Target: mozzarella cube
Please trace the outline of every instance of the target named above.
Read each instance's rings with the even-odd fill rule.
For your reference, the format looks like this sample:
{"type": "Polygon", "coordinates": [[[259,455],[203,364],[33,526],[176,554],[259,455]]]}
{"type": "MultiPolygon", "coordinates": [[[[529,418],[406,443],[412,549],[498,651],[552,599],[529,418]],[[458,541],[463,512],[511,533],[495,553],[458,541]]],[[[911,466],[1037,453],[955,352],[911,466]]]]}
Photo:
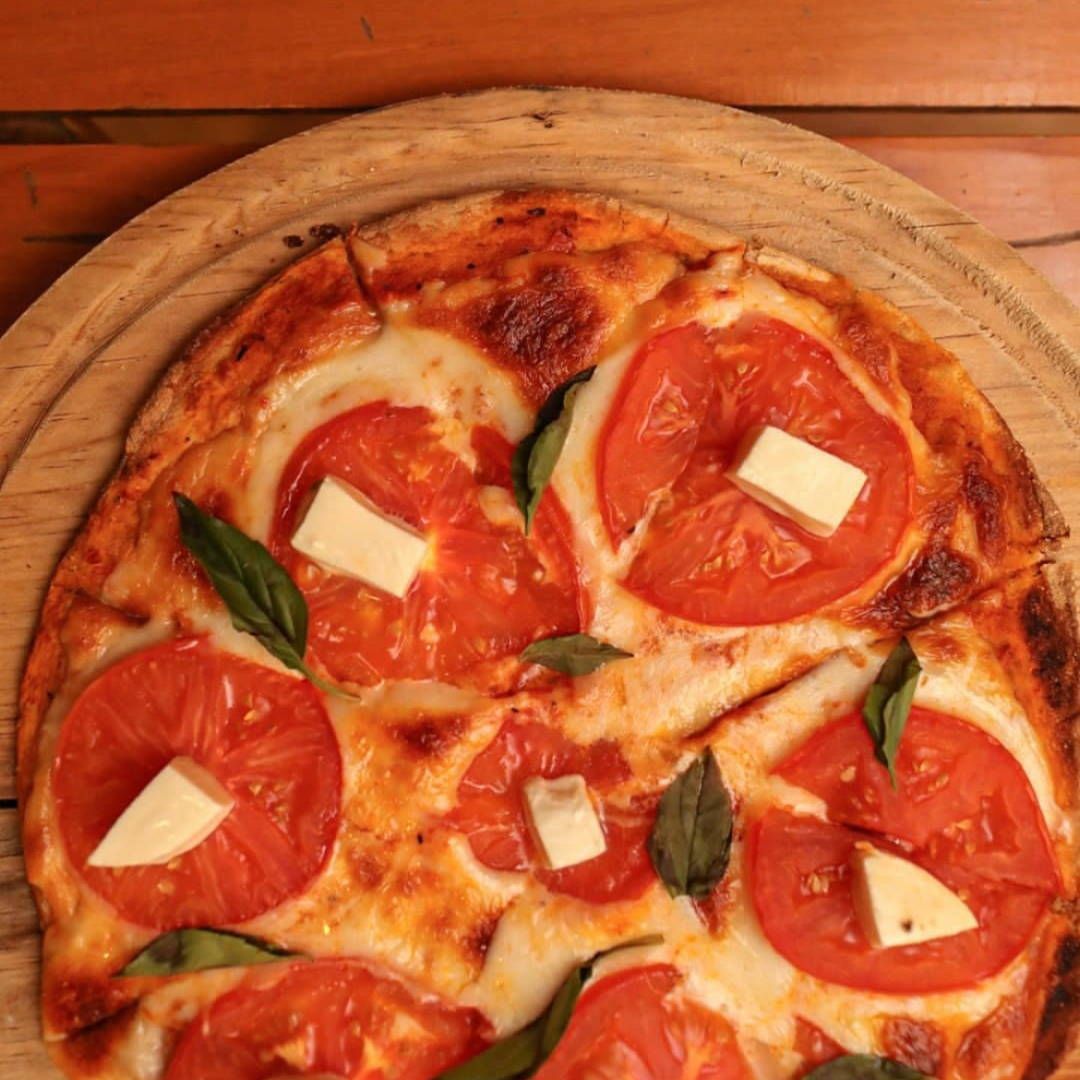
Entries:
{"type": "Polygon", "coordinates": [[[791,519],[814,535],[825,537],[832,535],[850,511],[867,480],[866,474],[852,464],[778,428],[768,425],[751,429],[742,441],[733,467],[728,473],[729,479],[744,492],[773,510],[791,519]]]}
{"type": "Polygon", "coordinates": [[[589,796],[585,779],[578,773],[551,779],[533,776],[523,784],[522,793],[533,832],[550,868],[557,870],[583,863],[605,853],[606,845],[603,830],[589,796]]]}
{"type": "Polygon", "coordinates": [[[963,901],[928,871],[902,857],[885,852],[868,843],[858,843],[853,858],[853,895],[857,917],[866,937],[875,948],[889,948],[916,944],[949,937],[978,928],[978,920],[963,901]]]}
{"type": "Polygon", "coordinates": [[[356,489],[333,477],[327,477],[321,483],[291,541],[293,548],[332,571],[361,580],[399,598],[404,597],[419,570],[427,552],[427,540],[406,525],[379,512],[356,489]]]}
{"type": "Polygon", "coordinates": [[[233,809],[234,799],[212,774],[188,757],[181,756],[173,759],[158,773],[116,820],[87,860],[89,865],[99,867],[120,867],[164,864],[198,846],[213,833],[233,809]]]}

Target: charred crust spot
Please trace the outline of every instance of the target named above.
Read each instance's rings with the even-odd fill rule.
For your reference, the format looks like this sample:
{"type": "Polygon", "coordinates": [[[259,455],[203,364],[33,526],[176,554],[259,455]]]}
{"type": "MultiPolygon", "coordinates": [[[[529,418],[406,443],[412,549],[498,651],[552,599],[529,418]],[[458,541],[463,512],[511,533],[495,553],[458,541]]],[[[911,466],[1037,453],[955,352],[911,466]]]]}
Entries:
{"type": "Polygon", "coordinates": [[[1080,982],[1080,938],[1073,936],[1069,936],[1063,939],[1059,947],[1055,962],[1055,970],[1059,979],[1063,979],[1069,976],[1073,976],[1080,982]]]}
{"type": "Polygon", "coordinates": [[[299,234],[287,234],[282,239],[283,244],[288,248],[295,249],[303,246],[304,240],[299,234]]]}
{"type": "Polygon", "coordinates": [[[238,344],[234,353],[234,361],[241,361],[253,345],[264,342],[263,334],[249,334],[242,338],[238,344]]]}
{"type": "Polygon", "coordinates": [[[81,1075],[95,1072],[115,1060],[117,1049],[135,1020],[138,1004],[134,1002],[114,1014],[72,1034],[62,1042],[64,1061],[79,1066],[81,1075]]]}
{"type": "Polygon", "coordinates": [[[505,220],[503,216],[496,216],[494,220],[494,224],[498,226],[505,224],[505,220]]]}
{"type": "Polygon", "coordinates": [[[1058,945],[1054,960],[1053,973],[1056,980],[1046,999],[1036,1034],[1035,1048],[1023,1080],[1041,1080],[1055,1074],[1067,1051],[1080,1007],[1080,940],[1075,936],[1067,936],[1058,945]]]}
{"type": "Polygon", "coordinates": [[[965,465],[962,483],[963,495],[973,514],[979,543],[985,553],[992,557],[998,557],[1003,553],[1005,545],[1005,520],[1004,511],[1005,499],[1001,489],[988,478],[977,463],[969,460],[965,465]]]}
{"type": "Polygon", "coordinates": [[[1052,708],[1060,714],[1070,713],[1074,704],[1075,684],[1073,668],[1075,661],[1075,652],[1070,634],[1061,626],[1061,618],[1045,585],[1041,583],[1032,587],[1023,598],[1020,610],[1021,624],[1033,662],[1033,669],[1042,686],[1048,702],[1052,708]]]}
{"type": "Polygon", "coordinates": [[[466,329],[498,358],[518,373],[529,396],[541,401],[552,388],[586,365],[598,346],[605,319],[595,297],[570,267],[555,265],[542,268],[531,282],[521,287],[502,291],[476,300],[465,312],[466,329]]]}
{"type": "Polygon", "coordinates": [[[546,208],[541,206],[531,207],[527,212],[527,214],[532,217],[542,217],[546,215],[546,208]]]}
{"type": "Polygon", "coordinates": [[[977,571],[970,560],[944,546],[934,546],[920,554],[899,579],[893,589],[904,611],[915,618],[927,616],[944,607],[960,602],[970,591],[977,581],[977,571]]]}
{"type": "Polygon", "coordinates": [[[883,1048],[888,1056],[928,1076],[936,1076],[943,1060],[945,1040],[942,1031],[933,1023],[916,1021],[903,1017],[889,1017],[884,1022],[882,1032],[883,1048]]]}
{"type": "Polygon", "coordinates": [[[492,913],[485,916],[472,927],[465,940],[465,945],[470,954],[482,961],[486,956],[500,919],[500,914],[492,913]]]}
{"type": "Polygon", "coordinates": [[[436,758],[442,756],[460,740],[467,727],[465,719],[457,714],[447,716],[423,716],[413,722],[396,726],[393,730],[394,737],[409,748],[418,758],[436,758]]]}
{"type": "Polygon", "coordinates": [[[308,231],[311,237],[321,242],[325,242],[335,238],[342,234],[342,230],[338,225],[331,223],[322,223],[310,227],[308,231]]]}

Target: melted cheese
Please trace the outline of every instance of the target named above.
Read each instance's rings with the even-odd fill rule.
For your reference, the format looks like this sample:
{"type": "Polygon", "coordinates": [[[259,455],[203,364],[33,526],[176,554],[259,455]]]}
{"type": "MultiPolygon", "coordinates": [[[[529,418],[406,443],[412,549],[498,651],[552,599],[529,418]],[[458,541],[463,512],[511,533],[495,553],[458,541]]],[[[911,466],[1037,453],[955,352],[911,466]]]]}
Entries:
{"type": "MultiPolygon", "coordinates": [[[[638,901],[594,906],[549,893],[524,874],[497,874],[478,864],[463,838],[432,826],[454,803],[462,774],[514,707],[514,698],[489,703],[468,692],[426,683],[366,689],[357,701],[327,699],[344,758],[343,825],[329,864],[307,892],[241,928],[310,955],[357,955],[391,967],[419,986],[483,1010],[498,1033],[512,1032],[536,1016],[573,965],[620,941],[656,931],[665,937],[648,958],[674,963],[685,973],[685,993],[729,1016],[756,1061],[789,1062],[797,1014],[854,1052],[878,1050],[877,1016],[888,1013],[968,1027],[1024,982],[1025,959],[970,990],[907,998],[870,994],[820,983],[775,954],[761,933],[741,871],[742,845],[737,838],[731,860],[731,904],[721,933],[709,936],[690,906],[656,887],[638,901]],[[396,721],[422,710],[464,717],[459,739],[441,754],[417,760],[393,736],[396,721]]],[[[744,818],[776,803],[821,816],[821,801],[769,775],[771,768],[820,725],[861,700],[885,652],[863,647],[865,633],[829,619],[747,629],[702,627],[662,614],[617,584],[634,554],[633,540],[613,550],[596,507],[596,443],[625,369],[648,330],[645,322],[628,330],[576,399],[573,427],[551,482],[574,522],[576,550],[595,609],[589,632],[630,648],[636,655],[552,695],[544,718],[583,743],[601,737],[619,738],[643,792],[672,772],[660,739],[702,729],[729,706],[755,696],[831,653],[841,652],[806,676],[717,724],[709,740],[744,818]]],[[[410,325],[407,306],[389,313],[381,333],[307,374],[273,387],[238,511],[240,525],[265,540],[284,463],[306,434],[333,417],[373,399],[428,407],[440,418],[444,441],[469,461],[468,426],[489,423],[514,442],[530,428],[532,413],[505,372],[450,336],[410,325]]],[[[1072,841],[1069,823],[1056,804],[1045,754],[1002,678],[987,680],[993,661],[959,614],[948,625],[966,649],[964,661],[926,664],[917,703],[963,716],[993,734],[1014,754],[1030,779],[1055,839],[1072,841]]],[[[834,328],[825,309],[753,271],[736,281],[731,260],[699,275],[697,316],[710,326],[724,326],[748,308],[776,315],[825,342],[834,328]]],[[[234,971],[179,979],[145,996],[124,1050],[135,1076],[150,1077],[167,1029],[176,1029],[241,976],[234,971]]],[[[122,923],[69,875],[62,921],[48,931],[52,955],[96,958],[110,972],[146,942],[146,932],[122,923]]],[[[187,626],[210,634],[219,646],[278,669],[280,665],[217,610],[187,610],[187,626]]],[[[76,672],[48,715],[42,761],[74,691],[105,663],[104,655],[76,672]]],[[[168,624],[155,622],[110,644],[110,658],[169,632],[168,624]]],[[[836,360],[880,411],[892,409],[866,375],[839,354],[836,360]]],[[[914,527],[879,580],[887,580],[922,541],[914,527]]],[[[139,582],[137,568],[121,566],[108,586],[118,598],[139,582]]],[[[30,814],[51,821],[47,784],[38,784],[30,814]]],[[[605,960],[599,972],[636,961],[630,953],[605,960]]],[[[51,875],[63,880],[62,853],[53,848],[51,875]]],[[[922,440],[908,420],[897,417],[916,447],[922,440]]],[[[491,513],[509,512],[502,499],[492,498],[491,513]]]]}

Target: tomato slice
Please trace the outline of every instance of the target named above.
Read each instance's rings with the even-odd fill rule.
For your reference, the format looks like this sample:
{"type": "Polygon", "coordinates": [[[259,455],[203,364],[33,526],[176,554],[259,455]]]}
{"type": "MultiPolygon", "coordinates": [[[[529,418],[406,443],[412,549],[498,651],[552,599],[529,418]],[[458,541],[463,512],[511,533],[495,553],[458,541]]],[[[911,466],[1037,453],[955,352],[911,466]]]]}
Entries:
{"type": "Polygon", "coordinates": [[[446,820],[467,835],[475,858],[493,869],[508,871],[532,871],[549,889],[595,903],[634,898],[642,894],[656,880],[645,846],[655,813],[655,800],[634,800],[628,806],[614,803],[611,790],[630,777],[630,771],[615,743],[602,741],[581,747],[543,724],[510,720],[504,725],[492,743],[475,758],[458,787],[458,805],[446,820]],[[535,775],[551,778],[570,774],[581,774],[600,801],[598,809],[607,845],[605,853],[591,860],[556,872],[545,867],[528,825],[521,792],[524,782],[535,775]]]}
{"type": "Polygon", "coordinates": [[[827,804],[830,820],[888,836],[918,848],[935,864],[954,865],[978,876],[1051,892],[1057,891],[1061,882],[1046,825],[1027,776],[1012,754],[987,732],[959,718],[918,707],[911,709],[897,758],[898,789],[893,789],[887,772],[876,759],[873,744],[860,715],[854,713],[821,728],[775,770],[783,779],[820,797],[827,804]]]}
{"type": "Polygon", "coordinates": [[[800,969],[828,981],[881,992],[927,993],[967,986],[1000,970],[1022,950],[1061,883],[1051,844],[1035,795],[1020,765],[1004,747],[984,731],[955,717],[916,707],[911,710],[897,757],[898,789],[893,790],[860,715],[855,712],[821,728],[774,770],[778,775],[824,800],[829,822],[772,809],[751,830],[748,861],[754,904],[765,934],[777,950],[800,969]],[[937,941],[886,950],[872,948],[859,927],[853,905],[849,866],[855,842],[866,838],[921,865],[964,899],[979,921],[979,929],[937,941]]]}
{"type": "Polygon", "coordinates": [[[479,665],[516,654],[533,640],[579,630],[577,567],[571,550],[569,521],[553,493],[545,492],[530,538],[523,536],[519,515],[484,515],[484,504],[498,487],[504,504],[509,502],[511,445],[489,428],[476,429],[471,440],[477,463],[472,469],[441,441],[437,418],[428,409],[397,407],[380,400],[342,414],[310,433],[294,452],[281,477],[270,547],[300,586],[310,605],[310,649],[335,679],[369,685],[388,678],[453,680],[479,665]],[[403,600],[353,579],[332,573],[297,553],[289,543],[314,485],[330,474],[346,481],[386,512],[432,536],[433,553],[403,600]]]}
{"type": "Polygon", "coordinates": [[[431,997],[418,997],[397,981],[374,974],[358,962],[337,959],[295,964],[280,973],[259,973],[216,1001],[184,1030],[169,1063],[164,1080],[260,1080],[287,1075],[335,1075],[357,1080],[428,1080],[482,1049],[479,1033],[484,1023],[475,1010],[452,1007],[431,997]]]}
{"type": "Polygon", "coordinates": [[[819,1028],[799,1015],[795,1017],[795,1040],[794,1049],[802,1058],[800,1076],[818,1066],[845,1054],[844,1048],[819,1028]]]}
{"type": "Polygon", "coordinates": [[[627,370],[601,435],[597,477],[603,515],[613,545],[636,527],[648,505],[655,505],[638,553],[624,581],[626,587],[659,608],[692,621],[717,625],[753,625],[783,621],[822,607],[852,592],[893,556],[912,515],[913,466],[907,442],[897,424],[874,409],[840,369],[830,351],[816,339],[779,320],[750,313],[727,329],[706,332],[695,326],[669,332],[642,347],[627,370]],[[817,537],[738,490],[724,476],[747,429],[764,424],[776,426],[860,467],[869,479],[847,518],[830,538],[817,537]],[[707,380],[702,374],[705,339],[712,353],[707,380]]]}
{"type": "Polygon", "coordinates": [[[308,683],[214,649],[203,639],[183,639],[135,653],[110,666],[82,692],[65,719],[58,745],[54,783],[60,830],[74,866],[92,888],[130,921],[156,929],[237,923],[260,914],[303,890],[325,864],[336,836],[340,806],[342,765],[335,735],[319,696],[308,683]],[[109,869],[86,866],[86,860],[116,819],[161,768],[178,755],[188,755],[211,771],[237,801],[232,813],[206,841],[167,865],[109,869]]]}
{"type": "Polygon", "coordinates": [[[684,470],[696,446],[709,403],[714,351],[702,326],[691,324],[665,332],[647,342],[637,354],[612,406],[611,415],[619,421],[607,425],[603,452],[598,461],[599,490],[604,494],[601,507],[608,533],[616,543],[632,530],[645,513],[651,498],[667,490],[684,470]],[[627,467],[628,454],[635,460],[635,468],[627,467]]]}
{"type": "Polygon", "coordinates": [[[962,897],[979,920],[979,929],[940,940],[886,950],[873,948],[859,927],[854,908],[849,868],[855,843],[867,835],[838,824],[774,809],[767,811],[750,832],[748,856],[754,906],[766,937],[779,953],[801,970],[825,981],[883,993],[929,993],[966,987],[999,971],[1018,954],[1030,938],[1049,903],[1049,893],[995,882],[899,849],[895,853],[908,856],[934,874],[962,897]]]}
{"type": "Polygon", "coordinates": [[[536,1075],[536,1080],[750,1080],[751,1073],[738,1047],[733,1030],[723,1017],[676,994],[680,978],[675,969],[662,964],[619,971],[588,986],[579,1000],[566,1031],[555,1050],[536,1075]]]}

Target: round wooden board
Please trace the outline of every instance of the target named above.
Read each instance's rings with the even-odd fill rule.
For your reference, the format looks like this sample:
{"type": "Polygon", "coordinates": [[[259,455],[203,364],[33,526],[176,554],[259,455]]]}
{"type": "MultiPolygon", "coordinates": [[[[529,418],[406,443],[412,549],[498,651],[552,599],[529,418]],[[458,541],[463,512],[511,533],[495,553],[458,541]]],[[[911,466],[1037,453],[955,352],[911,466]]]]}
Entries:
{"type": "MultiPolygon", "coordinates": [[[[416,101],[345,119],[256,152],[164,200],[96,248],[47,292],[0,341],[0,570],[6,614],[0,629],[0,749],[11,761],[17,682],[50,571],[119,456],[124,431],[164,367],[198,328],[299,253],[282,242],[317,225],[368,219],[430,199],[504,187],[559,186],[616,195],[696,217],[842,273],[906,310],[959,357],[1020,439],[1068,521],[1080,528],[1080,321],[1074,308],[1009,248],[960,211],[886,168],[826,139],[781,123],[703,102],[645,94],[573,89],[511,89],[416,101]]],[[[20,1078],[51,1075],[33,1054],[21,1058],[20,1078]]],[[[1060,552],[1066,568],[1080,557],[1080,541],[1073,539],[1060,552]]],[[[26,1047],[37,1032],[7,1030],[26,1047]]],[[[0,797],[14,793],[4,766],[0,797]]]]}

